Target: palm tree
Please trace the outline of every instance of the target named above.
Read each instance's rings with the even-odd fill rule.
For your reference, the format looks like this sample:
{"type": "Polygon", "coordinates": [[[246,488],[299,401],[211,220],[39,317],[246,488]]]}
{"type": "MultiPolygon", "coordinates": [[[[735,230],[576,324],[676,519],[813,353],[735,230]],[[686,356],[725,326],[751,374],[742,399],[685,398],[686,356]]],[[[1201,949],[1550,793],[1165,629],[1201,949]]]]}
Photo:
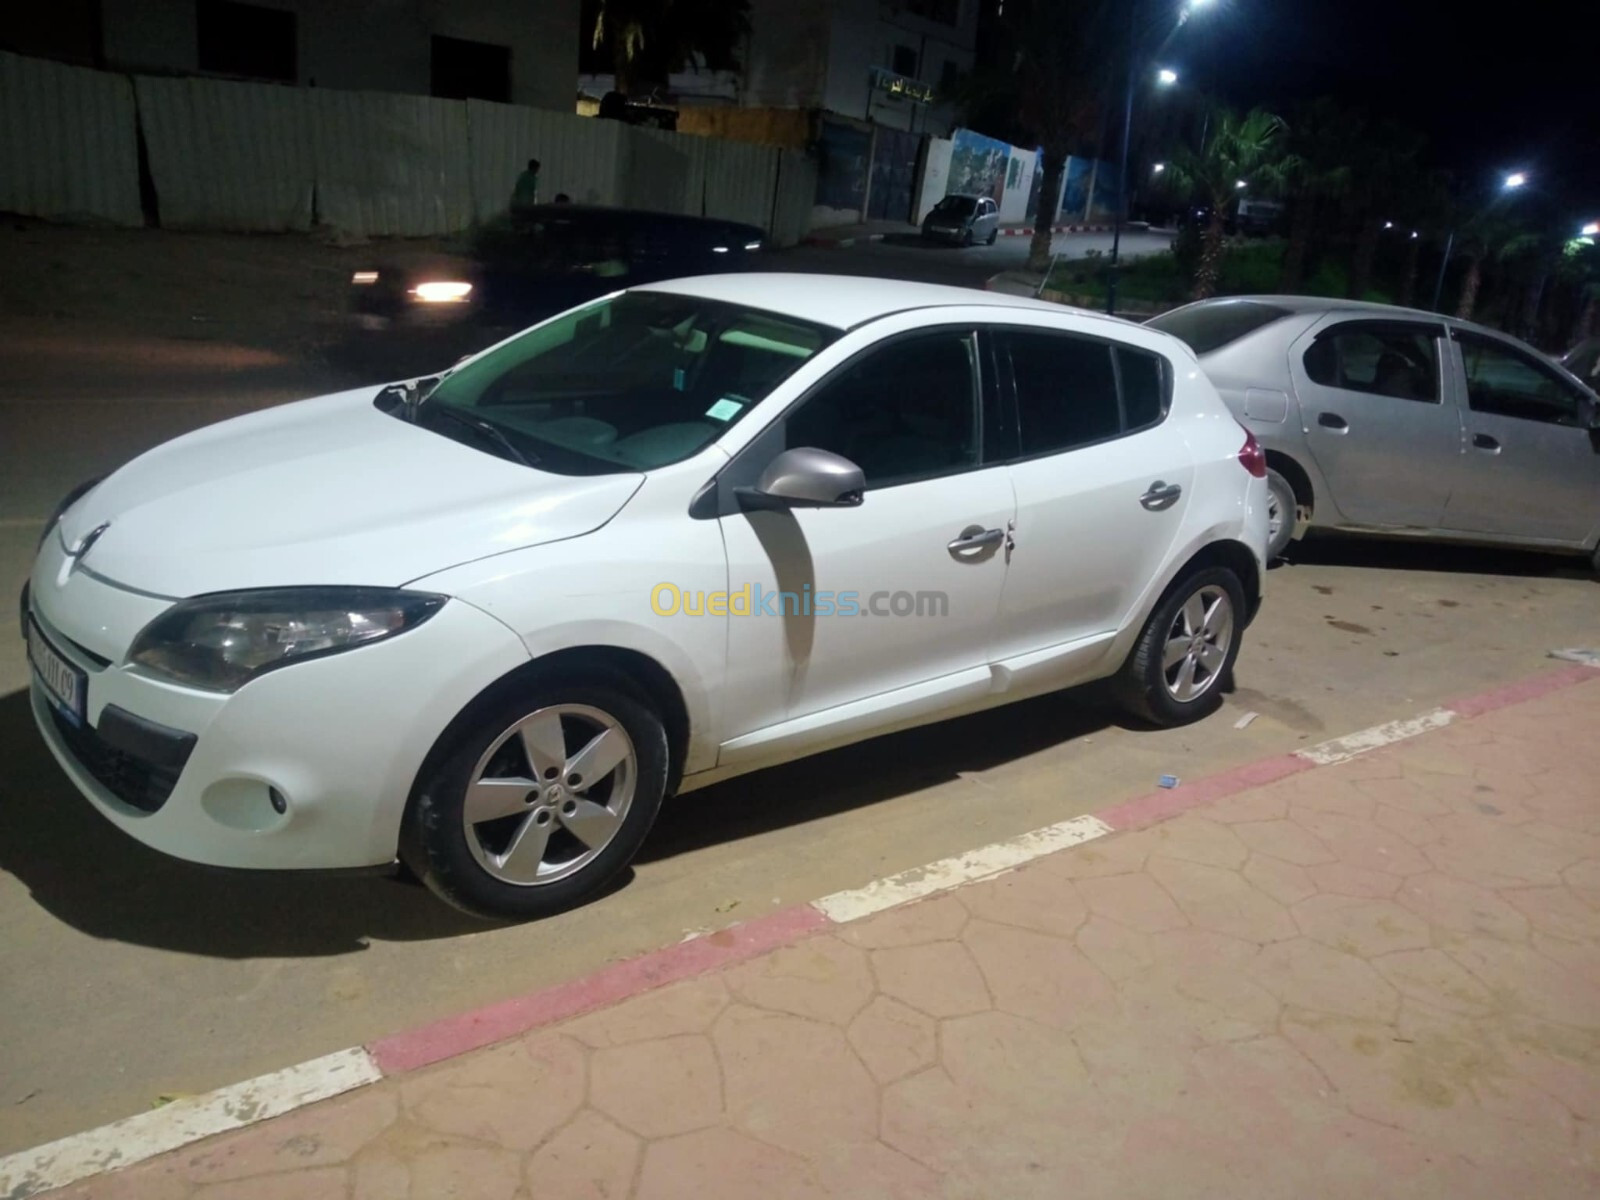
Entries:
{"type": "Polygon", "coordinates": [[[1289,130],[1286,145],[1290,155],[1285,165],[1286,192],[1289,198],[1290,223],[1279,283],[1280,292],[1297,292],[1304,280],[1310,247],[1320,212],[1341,201],[1350,184],[1352,148],[1359,139],[1364,125],[1360,117],[1340,107],[1334,100],[1323,98],[1302,107],[1289,130]]]}
{"type": "Polygon", "coordinates": [[[615,78],[615,91],[631,96],[645,82],[664,83],[670,74],[698,60],[713,71],[737,66],[737,52],[750,27],[749,0],[584,0],[581,15],[593,51],[608,53],[615,78]]]}
{"type": "Polygon", "coordinates": [[[1281,117],[1257,108],[1242,116],[1224,109],[1213,119],[1211,133],[1203,149],[1184,151],[1170,166],[1174,186],[1209,205],[1211,214],[1203,238],[1201,258],[1193,289],[1193,299],[1203,299],[1215,294],[1222,260],[1227,212],[1244,186],[1259,194],[1276,195],[1298,164],[1283,149],[1287,128],[1281,117]]]}
{"type": "Polygon", "coordinates": [[[1351,186],[1346,190],[1346,208],[1357,232],[1347,292],[1351,298],[1362,298],[1370,287],[1380,234],[1387,220],[1392,219],[1394,206],[1404,189],[1404,182],[1418,173],[1417,158],[1421,151],[1421,139],[1418,134],[1394,121],[1383,121],[1374,126],[1357,143],[1352,160],[1351,186]]]}

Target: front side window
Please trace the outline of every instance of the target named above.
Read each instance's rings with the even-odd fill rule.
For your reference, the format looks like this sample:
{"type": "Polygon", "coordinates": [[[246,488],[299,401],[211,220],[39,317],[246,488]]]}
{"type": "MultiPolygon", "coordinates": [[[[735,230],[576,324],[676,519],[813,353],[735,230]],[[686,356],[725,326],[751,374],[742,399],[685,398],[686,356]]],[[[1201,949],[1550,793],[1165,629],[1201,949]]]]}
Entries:
{"type": "Polygon", "coordinates": [[[1583,427],[1591,401],[1556,373],[1525,354],[1497,340],[1466,332],[1454,334],[1462,353],[1466,376],[1469,404],[1472,411],[1566,426],[1583,427]]]}
{"type": "Polygon", "coordinates": [[[638,291],[619,294],[560,316],[447,373],[417,412],[419,423],[446,436],[561,474],[588,475],[653,469],[687,458],[718,438],[799,367],[838,335],[836,331],[757,309],[669,293],[638,291]]]}
{"type": "Polygon", "coordinates": [[[842,455],[862,468],[868,487],[884,487],[962,470],[977,465],[980,455],[978,370],[973,336],[970,331],[953,330],[907,336],[865,353],[830,378],[786,420],[785,448],[814,447],[842,455]]]}
{"type": "Polygon", "coordinates": [[[1304,367],[1310,380],[1324,386],[1411,401],[1438,403],[1440,399],[1436,327],[1406,323],[1348,322],[1321,333],[1304,355],[1304,367]]]}

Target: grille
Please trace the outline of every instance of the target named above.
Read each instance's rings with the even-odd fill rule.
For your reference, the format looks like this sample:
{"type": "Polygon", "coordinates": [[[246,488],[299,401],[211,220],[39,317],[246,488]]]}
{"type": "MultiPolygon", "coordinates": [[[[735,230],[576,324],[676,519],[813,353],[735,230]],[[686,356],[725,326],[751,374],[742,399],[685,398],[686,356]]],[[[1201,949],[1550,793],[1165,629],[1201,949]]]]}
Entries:
{"type": "Polygon", "coordinates": [[[171,795],[182,768],[156,766],[142,758],[111,746],[94,730],[86,725],[75,725],[51,707],[50,716],[68,752],[92,776],[123,802],[142,812],[153,813],[159,810],[171,795]]]}

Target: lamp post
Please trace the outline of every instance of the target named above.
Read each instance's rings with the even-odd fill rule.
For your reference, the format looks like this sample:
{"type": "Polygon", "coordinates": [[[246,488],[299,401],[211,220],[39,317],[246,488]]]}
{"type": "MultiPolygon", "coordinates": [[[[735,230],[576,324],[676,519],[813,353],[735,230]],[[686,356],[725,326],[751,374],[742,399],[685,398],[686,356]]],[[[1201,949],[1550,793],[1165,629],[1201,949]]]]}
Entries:
{"type": "MultiPolygon", "coordinates": [[[[1430,307],[1432,311],[1439,311],[1445,274],[1451,257],[1456,236],[1456,232],[1453,228],[1449,234],[1437,277],[1432,303],[1430,307]]],[[[1527,185],[1529,178],[1526,172],[1515,171],[1506,175],[1502,180],[1500,190],[1502,194],[1517,190],[1527,185]]]]}
{"type": "MultiPolygon", "coordinates": [[[[1139,66],[1138,37],[1140,5],[1139,0],[1126,0],[1129,15],[1127,81],[1125,91],[1118,192],[1111,253],[1108,266],[1107,315],[1115,315],[1120,259],[1120,238],[1128,212],[1128,163],[1131,141],[1131,129],[1136,83],[1142,73],[1139,66]]],[[[1196,10],[1205,6],[1210,0],[1186,0],[1179,12],[1177,27],[1181,28],[1196,10]]],[[[1159,68],[1155,81],[1161,86],[1173,86],[1179,81],[1177,72],[1169,68],[1159,68]]]]}

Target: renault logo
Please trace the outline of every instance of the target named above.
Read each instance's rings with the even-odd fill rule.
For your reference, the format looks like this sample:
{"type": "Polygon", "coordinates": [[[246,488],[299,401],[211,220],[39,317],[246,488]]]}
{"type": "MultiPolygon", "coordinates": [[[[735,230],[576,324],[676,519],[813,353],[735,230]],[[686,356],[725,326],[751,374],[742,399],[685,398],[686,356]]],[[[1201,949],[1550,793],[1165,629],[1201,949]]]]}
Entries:
{"type": "Polygon", "coordinates": [[[110,527],[110,522],[104,522],[86,533],[75,546],[67,550],[67,559],[60,574],[58,584],[64,584],[67,578],[75,571],[89,551],[110,527]]]}

